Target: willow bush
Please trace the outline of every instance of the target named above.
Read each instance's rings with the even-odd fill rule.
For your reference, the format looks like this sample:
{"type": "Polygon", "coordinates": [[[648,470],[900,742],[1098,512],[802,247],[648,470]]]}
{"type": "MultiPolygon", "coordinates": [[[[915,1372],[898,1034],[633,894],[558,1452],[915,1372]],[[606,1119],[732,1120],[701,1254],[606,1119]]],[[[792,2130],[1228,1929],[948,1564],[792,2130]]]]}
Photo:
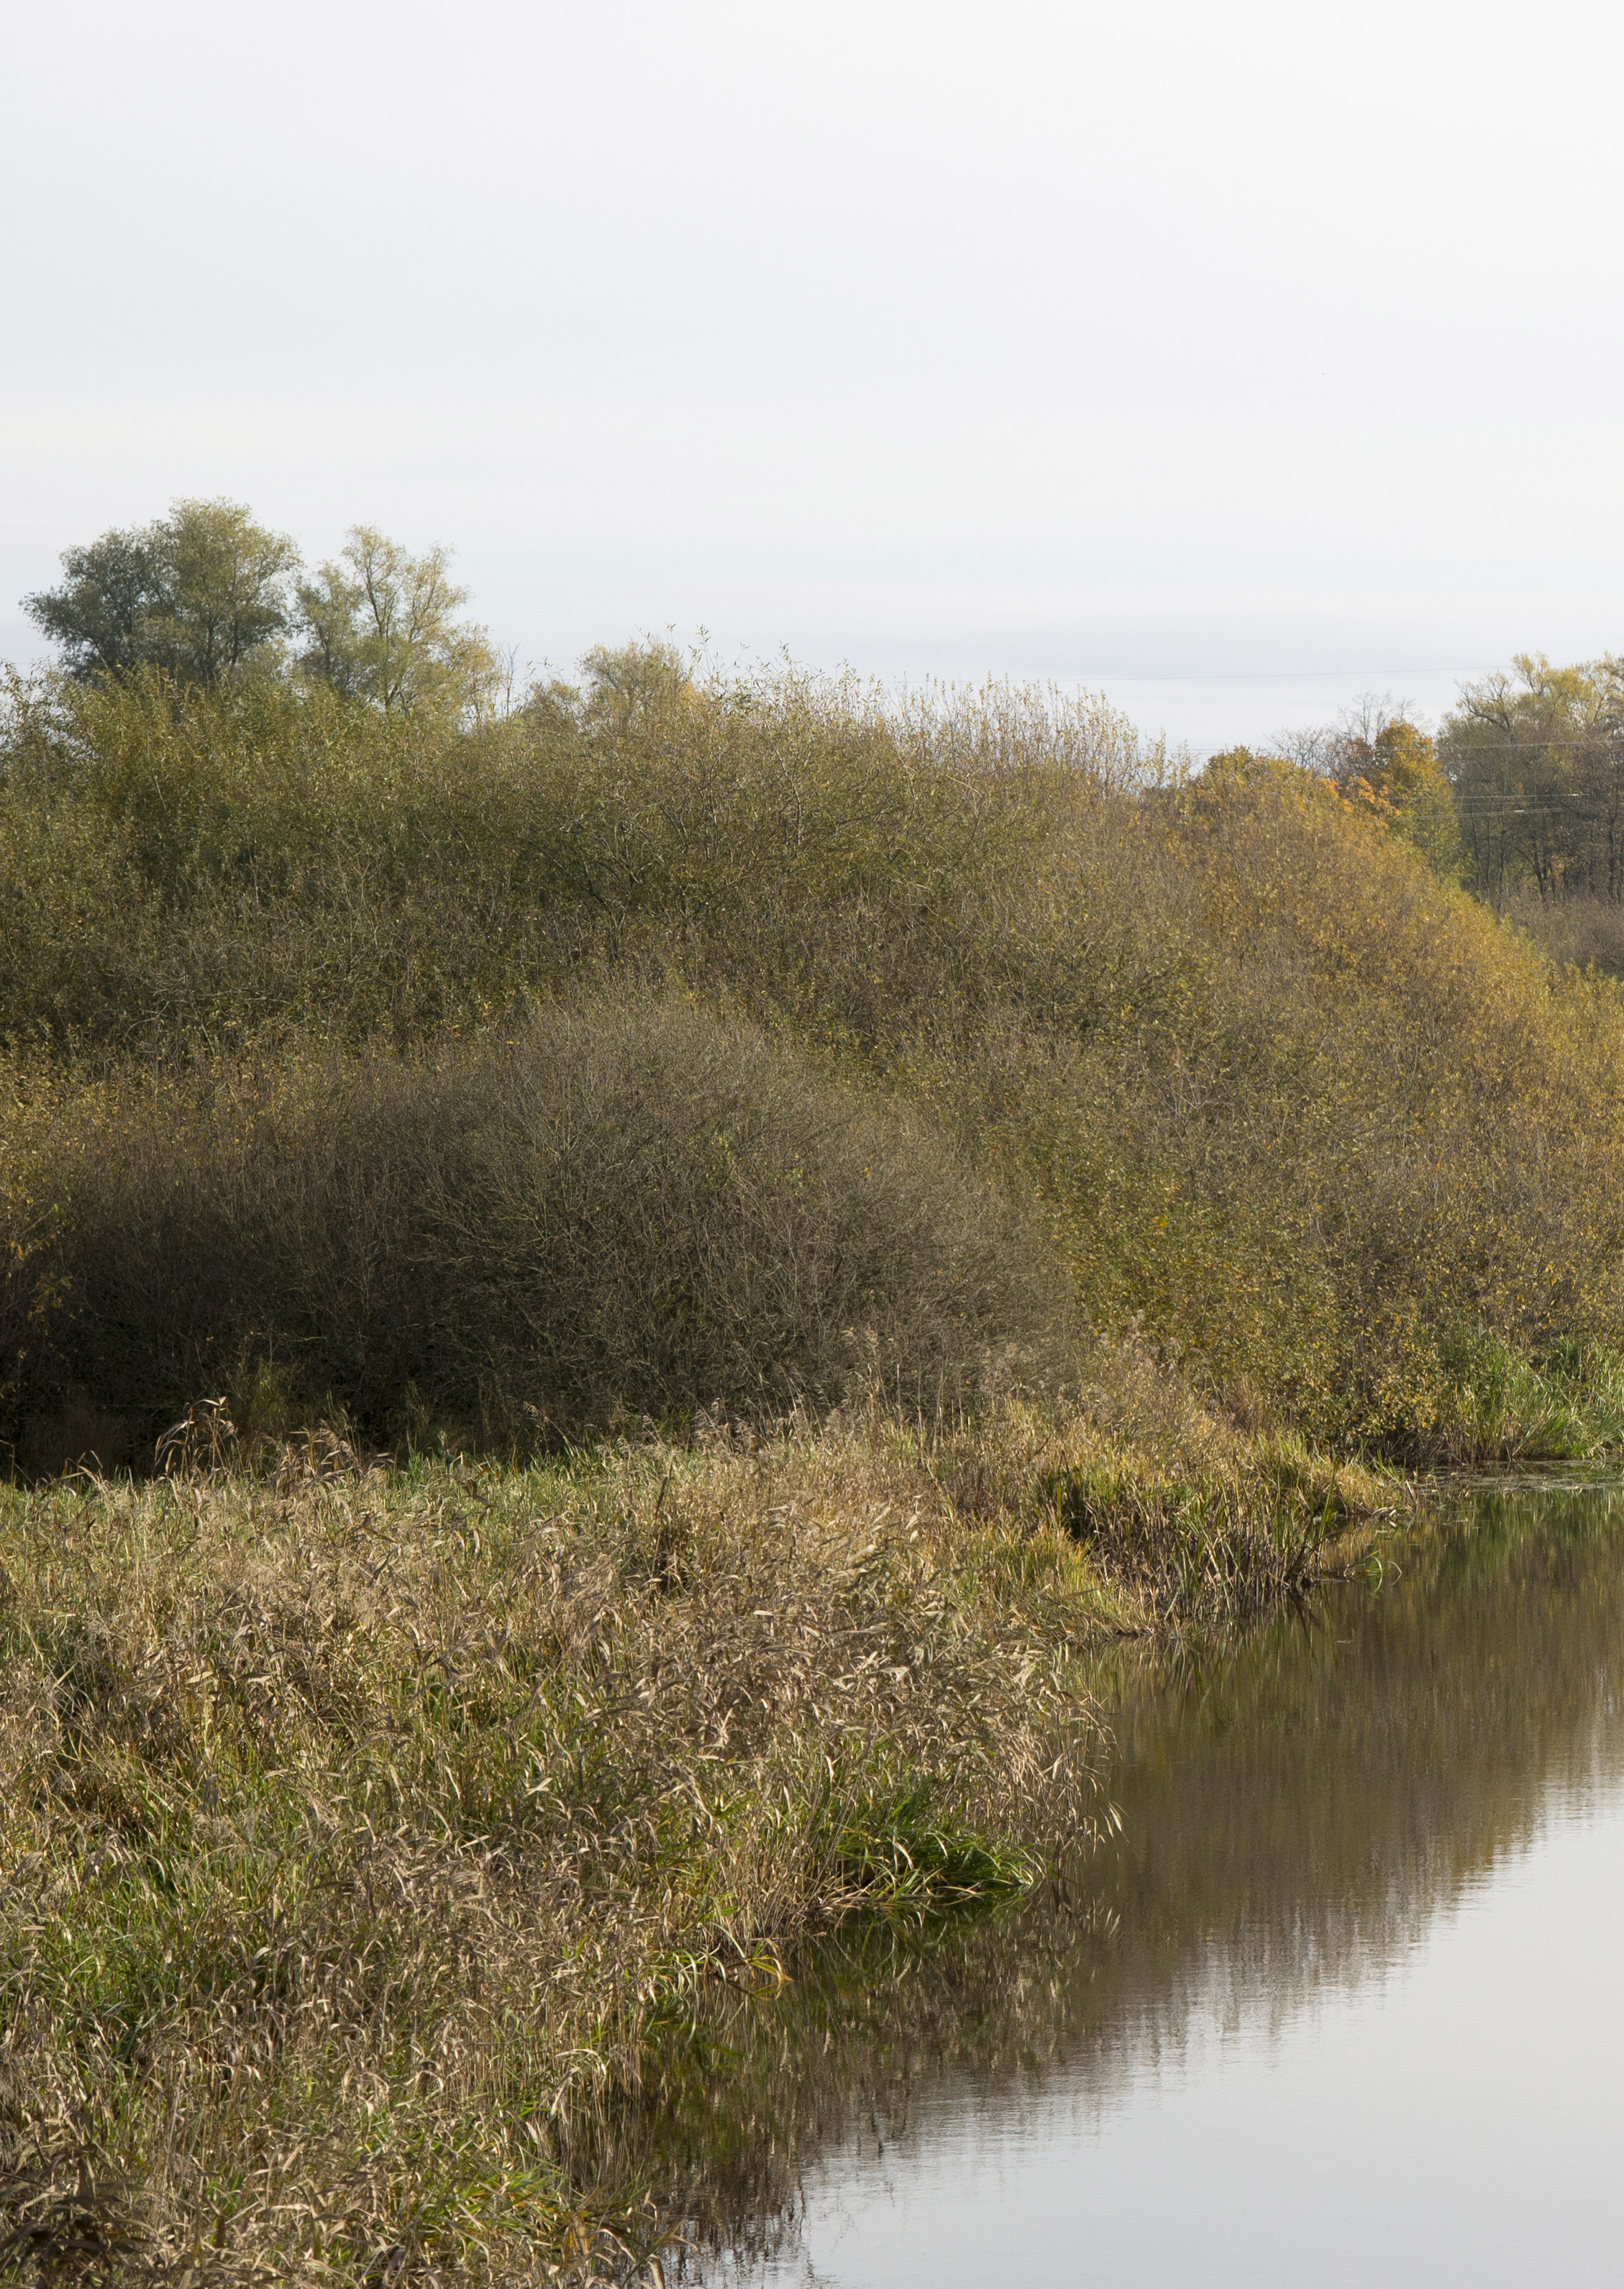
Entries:
{"type": "MultiPolygon", "coordinates": [[[[331,1058],[364,1060],[380,1129],[410,1121],[385,1066],[412,1066],[414,1105],[454,1044],[506,1042],[534,1013],[585,993],[724,1009],[913,1133],[947,1139],[985,1195],[1032,1197],[1084,1335],[1133,1335],[1236,1421],[1427,1454],[1484,1413],[1460,1398],[1461,1363],[1498,1343],[1536,1368],[1565,1341],[1618,1345],[1624,1236],[1624,1006],[1612,982],[1556,966],[1328,784],[1290,764],[1236,753],[1184,779],[1104,708],[1000,689],[889,703],[848,682],[698,676],[659,649],[596,657],[589,683],[472,730],[365,710],[270,682],[184,695],[157,678],[16,692],[0,762],[0,1023],[15,1073],[11,1130],[28,1128],[29,1093],[129,1103],[134,1073],[173,1122],[229,1098],[244,1072],[323,1103],[331,1058]]],[[[45,1245],[40,1224],[90,1225],[17,1174],[13,1261],[92,1294],[89,1256],[45,1245]]],[[[772,1342],[725,1378],[762,1405],[836,1387],[817,1343],[788,1377],[772,1342]]],[[[571,1379],[576,1420],[666,1404],[669,1370],[571,1379]]],[[[486,1365],[452,1380],[475,1414],[506,1371],[486,1365]]],[[[792,1151],[788,1113],[769,1150],[792,1151]]]]}
{"type": "Polygon", "coordinates": [[[340,1411],[370,1438],[531,1448],[623,1422],[686,1423],[703,1408],[758,1420],[831,1407],[876,1381],[928,1410],[962,1408],[988,1378],[1040,1376],[1054,1364],[1064,1300],[1052,1263],[1033,1229],[924,1118],[836,1081],[748,1025],[674,1001],[584,1000],[534,1015],[511,1040],[443,1047],[432,1059],[327,1056],[258,1076],[236,1069],[142,1095],[126,1084],[48,1108],[35,1122],[35,1183],[55,1209],[26,1263],[39,1347],[12,1404],[27,1463],[84,1437],[86,1404],[100,1411],[103,1463],[143,1452],[197,1395],[223,1396],[243,1433],[284,1434],[299,1421],[340,1411]]]}

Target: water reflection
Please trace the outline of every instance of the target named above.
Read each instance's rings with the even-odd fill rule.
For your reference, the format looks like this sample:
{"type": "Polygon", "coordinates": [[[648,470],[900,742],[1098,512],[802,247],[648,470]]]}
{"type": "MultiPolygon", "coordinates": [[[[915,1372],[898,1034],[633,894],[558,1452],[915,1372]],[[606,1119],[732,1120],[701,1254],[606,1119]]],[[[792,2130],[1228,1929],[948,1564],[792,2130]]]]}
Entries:
{"type": "Polygon", "coordinates": [[[1092,1866],[1082,1898],[955,1933],[923,1953],[877,1932],[812,1961],[782,1998],[741,1998],[668,2037],[636,2157],[661,2191],[684,2197],[695,2223],[689,2278],[869,2285],[995,2281],[1286,2280],[1524,2280],[1596,2269],[1624,2110],[1624,1974],[1614,1902],[1624,1905],[1624,1731],[1618,1698],[1624,1625],[1624,1493],[1607,1485],[1466,1495],[1380,1583],[1346,1585],[1253,1636],[1238,1653],[1117,1682],[1119,1846],[1092,1866]]]}

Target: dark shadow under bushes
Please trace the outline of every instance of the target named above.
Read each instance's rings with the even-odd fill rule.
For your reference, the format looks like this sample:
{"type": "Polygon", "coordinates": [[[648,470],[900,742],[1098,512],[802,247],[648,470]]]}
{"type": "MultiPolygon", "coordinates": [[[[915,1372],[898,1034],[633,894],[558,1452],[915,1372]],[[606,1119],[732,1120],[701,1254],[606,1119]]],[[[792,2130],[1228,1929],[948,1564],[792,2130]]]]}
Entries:
{"type": "Polygon", "coordinates": [[[34,1274],[53,1296],[15,1427],[25,1467],[52,1468],[89,1421],[140,1456],[164,1424],[200,1395],[228,1392],[242,1431],[278,1436],[315,1411],[341,1409],[364,1435],[530,1448],[647,1416],[668,1425],[715,1405],[757,1421],[833,1404],[876,1380],[932,1409],[963,1401],[990,1372],[1042,1372],[1060,1320],[1058,1276],[1017,1210],[918,1114],[845,1085],[748,1025],[681,1001],[621,999],[548,1008],[508,1041],[456,1047],[412,1064],[385,1057],[293,1064],[268,1085],[216,1072],[202,1088],[59,1110],[40,1144],[36,1184],[55,1204],[58,1223],[34,1274]]]}

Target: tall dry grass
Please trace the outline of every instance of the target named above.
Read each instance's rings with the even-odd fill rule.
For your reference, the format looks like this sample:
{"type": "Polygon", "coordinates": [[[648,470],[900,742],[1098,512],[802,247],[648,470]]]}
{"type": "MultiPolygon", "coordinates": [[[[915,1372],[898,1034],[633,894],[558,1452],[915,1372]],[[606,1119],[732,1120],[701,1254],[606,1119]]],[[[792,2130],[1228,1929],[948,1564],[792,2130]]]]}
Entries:
{"type": "Polygon", "coordinates": [[[1081,1658],[1111,1639],[1234,1612],[1273,1567],[1286,1587],[1305,1524],[1344,1542],[1392,1489],[1214,1424],[1132,1355],[1103,1355],[1088,1415],[1003,1399],[976,1422],[934,1428],[873,1408],[768,1439],[720,1426],[684,1446],[623,1447],[530,1471],[370,1467],[332,1434],[299,1438],[253,1476],[220,1409],[197,1411],[160,1478],[0,1492],[0,2271],[201,2284],[628,2279],[673,2222],[627,2174],[622,2126],[650,2055],[646,2040],[721,1982],[776,1989],[804,1938],[856,1915],[918,1919],[1015,1895],[1095,1834],[1100,1729],[1081,1658]],[[1154,1483],[1188,1559],[1173,1581],[1164,1534],[1142,1566],[1132,1538],[1154,1483]]]}
{"type": "Polygon", "coordinates": [[[0,1882],[0,2261],[28,2272],[208,2283],[612,2277],[664,2229],[603,2164],[604,2123],[637,2079],[643,2027],[707,1979],[777,1982],[797,1937],[860,1908],[913,1913],[1012,1890],[1093,1818],[1091,1711],[1069,1661],[1074,1639],[1118,1610],[1086,1558],[1063,1533],[963,1516],[919,1440],[849,1425],[807,1439],[624,1452],[570,1473],[357,1472],[330,1446],[290,1449],[275,1482],[210,1475],[1,1495],[0,1882]]]}

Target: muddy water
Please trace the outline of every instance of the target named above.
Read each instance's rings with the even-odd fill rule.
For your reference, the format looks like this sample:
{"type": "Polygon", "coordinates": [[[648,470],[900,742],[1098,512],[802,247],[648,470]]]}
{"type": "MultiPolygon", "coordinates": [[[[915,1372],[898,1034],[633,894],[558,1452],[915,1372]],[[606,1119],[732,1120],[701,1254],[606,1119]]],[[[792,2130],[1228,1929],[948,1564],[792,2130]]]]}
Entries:
{"type": "Polygon", "coordinates": [[[695,2249],[667,2275],[762,2289],[818,2282],[836,2289],[982,2289],[986,2284],[1536,2284],[1624,2279],[1624,1490],[1604,1484],[1468,1494],[1380,1581],[1342,1585],[1231,1654],[1124,1686],[1110,1787],[1124,1828],[1070,1902],[956,1933],[923,1954],[880,1934],[812,1964],[784,1998],[739,2003],[725,2022],[683,2034],[654,2175],[687,2173],[695,2249]]]}

